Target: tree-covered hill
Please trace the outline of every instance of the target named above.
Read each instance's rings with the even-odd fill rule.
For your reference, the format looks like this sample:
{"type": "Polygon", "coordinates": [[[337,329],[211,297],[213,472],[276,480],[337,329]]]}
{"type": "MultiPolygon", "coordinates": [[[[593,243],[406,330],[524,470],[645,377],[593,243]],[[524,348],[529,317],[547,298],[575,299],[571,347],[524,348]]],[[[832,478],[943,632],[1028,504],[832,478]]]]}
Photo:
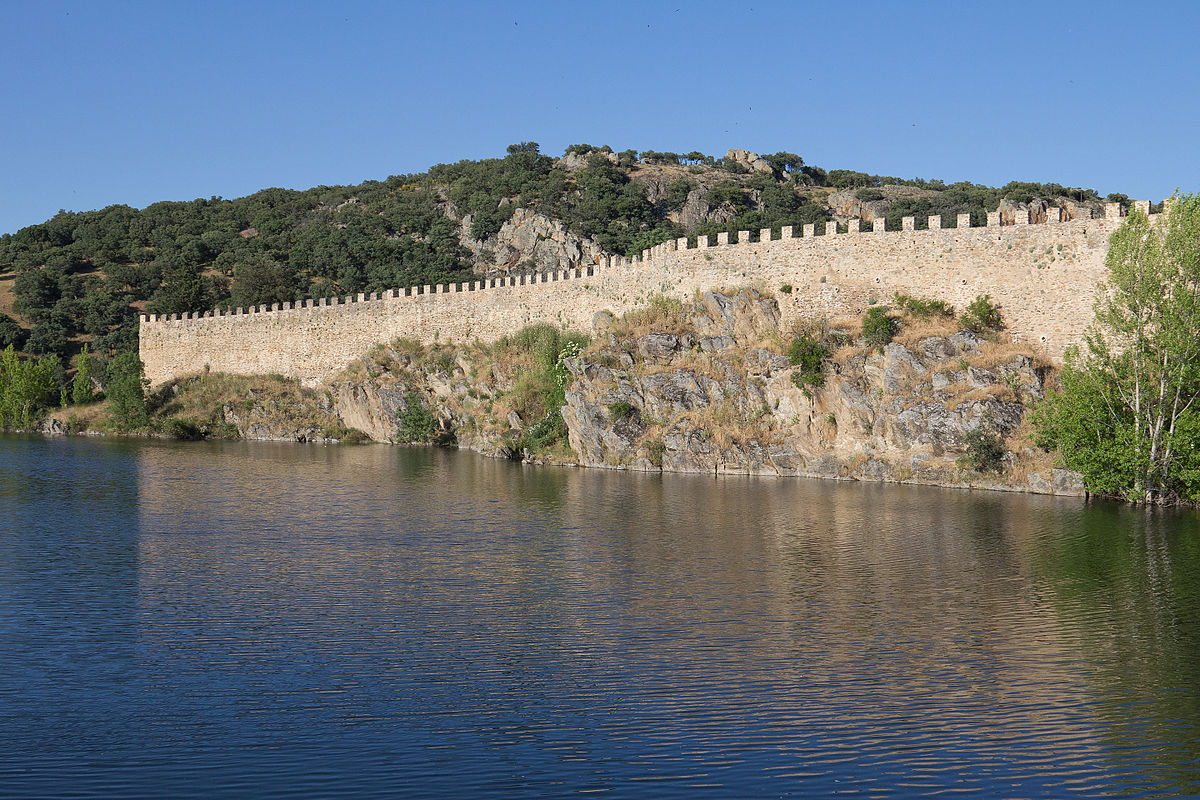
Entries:
{"type": "Polygon", "coordinates": [[[560,159],[541,154],[536,142],[511,145],[505,157],[436,165],[424,174],[394,176],[353,186],[318,187],[302,191],[267,189],[242,198],[160,202],[139,210],[122,205],[83,213],[62,211],[50,220],[0,237],[0,349],[10,344],[31,354],[56,354],[67,359],[86,342],[100,358],[136,348],[137,312],[178,313],[463,280],[480,273],[532,268],[512,243],[514,214],[532,214],[598,252],[629,255],[670,238],[812,223],[883,216],[896,228],[901,216],[972,214],[978,220],[1004,203],[1047,202],[1099,208],[1097,192],[1045,184],[1012,183],[1000,188],[888,177],[805,165],[800,155],[783,152],[761,157],[737,150],[720,159],[697,152],[678,154],[572,145],[560,159]],[[518,254],[501,261],[499,251],[518,254]]]}

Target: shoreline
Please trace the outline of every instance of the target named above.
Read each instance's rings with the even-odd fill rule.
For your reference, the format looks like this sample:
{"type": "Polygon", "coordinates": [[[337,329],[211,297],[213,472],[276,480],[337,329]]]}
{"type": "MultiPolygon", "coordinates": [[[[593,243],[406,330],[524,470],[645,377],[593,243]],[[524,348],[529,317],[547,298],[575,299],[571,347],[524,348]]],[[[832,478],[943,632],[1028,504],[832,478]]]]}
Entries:
{"type": "Polygon", "coordinates": [[[531,466],[633,473],[644,475],[708,475],[714,478],[729,477],[764,478],[783,480],[795,479],[919,486],[976,491],[985,491],[1063,497],[1075,497],[1086,500],[1098,498],[1084,488],[1077,474],[1063,469],[1053,468],[1055,481],[1044,481],[1039,485],[1006,483],[1001,481],[967,480],[956,482],[915,476],[907,478],[875,477],[808,472],[781,473],[777,471],[728,469],[708,470],[647,469],[629,465],[594,465],[548,458],[508,458],[502,455],[456,444],[399,443],[370,440],[348,442],[338,439],[300,439],[242,436],[231,438],[180,439],[163,433],[143,432],[111,432],[94,430],[49,432],[35,429],[11,431],[7,434],[51,440],[61,438],[154,440],[168,442],[252,442],[282,444],[336,446],[361,446],[372,445],[453,450],[483,458],[511,461],[531,466]]]}

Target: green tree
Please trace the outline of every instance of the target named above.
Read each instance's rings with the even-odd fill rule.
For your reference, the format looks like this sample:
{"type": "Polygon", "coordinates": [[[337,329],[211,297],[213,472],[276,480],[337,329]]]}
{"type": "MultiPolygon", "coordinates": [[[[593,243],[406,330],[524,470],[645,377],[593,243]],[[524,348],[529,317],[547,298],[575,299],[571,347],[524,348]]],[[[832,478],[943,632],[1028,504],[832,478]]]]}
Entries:
{"type": "Polygon", "coordinates": [[[181,314],[186,312],[201,311],[210,308],[215,304],[215,300],[198,268],[189,264],[178,264],[166,270],[162,282],[145,309],[150,313],[161,314],[181,314]]]}
{"type": "Polygon", "coordinates": [[[70,333],[58,320],[48,319],[36,324],[31,331],[25,345],[28,352],[42,354],[62,354],[68,346],[70,333]]]}
{"type": "Polygon", "coordinates": [[[88,345],[84,344],[77,363],[77,370],[72,383],[71,394],[72,403],[79,404],[90,402],[93,398],[91,382],[92,378],[92,360],[88,350],[88,345]]]}
{"type": "Polygon", "coordinates": [[[777,153],[762,156],[777,172],[784,174],[800,170],[804,165],[803,159],[797,154],[782,151],[777,153]]]}
{"type": "Polygon", "coordinates": [[[27,336],[23,328],[11,317],[0,312],[0,346],[5,348],[11,345],[18,348],[23,346],[27,336]]]}
{"type": "Polygon", "coordinates": [[[42,411],[54,401],[54,385],[55,359],[47,356],[37,360],[20,358],[10,344],[0,355],[0,429],[31,427],[42,411]]]}
{"type": "Polygon", "coordinates": [[[143,365],[136,352],[120,352],[110,360],[106,374],[105,393],[109,403],[109,412],[114,425],[120,430],[128,430],[144,427],[148,422],[148,417],[145,399],[146,380],[143,376],[143,365]]]}
{"type": "Polygon", "coordinates": [[[1085,346],[1067,351],[1059,392],[1050,395],[1034,414],[1040,444],[1058,448],[1065,465],[1081,472],[1092,491],[1119,496],[1134,502],[1200,501],[1200,311],[1200,195],[1188,195],[1172,203],[1167,214],[1152,226],[1147,216],[1135,210],[1112,236],[1106,264],[1111,274],[1096,303],[1096,317],[1085,338],[1085,346]]]}
{"type": "Polygon", "coordinates": [[[292,270],[269,255],[255,255],[235,266],[232,293],[232,301],[235,306],[246,307],[294,300],[297,296],[296,276],[292,270]]]}

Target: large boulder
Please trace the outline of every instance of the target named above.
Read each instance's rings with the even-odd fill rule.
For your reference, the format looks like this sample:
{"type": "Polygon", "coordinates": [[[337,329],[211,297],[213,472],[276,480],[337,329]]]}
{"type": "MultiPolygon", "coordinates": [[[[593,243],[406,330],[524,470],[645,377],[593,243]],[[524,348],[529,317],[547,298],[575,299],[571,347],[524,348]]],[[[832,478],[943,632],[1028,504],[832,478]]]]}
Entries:
{"type": "Polygon", "coordinates": [[[758,338],[771,335],[778,329],[779,317],[779,307],[774,299],[766,297],[754,288],[743,288],[732,296],[710,291],[703,294],[693,309],[692,322],[701,337],[712,337],[729,336],[744,344],[751,344],[758,338]]]}

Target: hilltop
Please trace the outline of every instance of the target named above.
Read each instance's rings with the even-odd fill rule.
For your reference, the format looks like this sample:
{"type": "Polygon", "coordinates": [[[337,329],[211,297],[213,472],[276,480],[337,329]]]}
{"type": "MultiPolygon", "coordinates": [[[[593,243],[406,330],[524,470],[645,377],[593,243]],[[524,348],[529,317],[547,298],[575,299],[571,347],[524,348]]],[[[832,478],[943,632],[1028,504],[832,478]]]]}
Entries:
{"type": "Polygon", "coordinates": [[[85,341],[100,356],[136,349],[137,312],[176,313],[348,294],[597,263],[607,255],[630,255],[669,239],[785,226],[886,218],[889,228],[899,228],[901,216],[953,218],[967,212],[981,225],[987,212],[1029,210],[1033,219],[1050,206],[1062,208],[1067,219],[1102,215],[1102,200],[1094,190],[1015,182],[1002,187],[891,177],[807,165],[798,154],[730,150],[722,157],[573,145],[559,159],[541,153],[535,142],[510,145],[506,157],[435,165],[426,172],[349,185],[301,190],[267,189],[242,198],[155,203],[141,210],[119,205],[92,212],[61,212],[52,219],[0,237],[0,344],[69,358],[85,341]]]}

